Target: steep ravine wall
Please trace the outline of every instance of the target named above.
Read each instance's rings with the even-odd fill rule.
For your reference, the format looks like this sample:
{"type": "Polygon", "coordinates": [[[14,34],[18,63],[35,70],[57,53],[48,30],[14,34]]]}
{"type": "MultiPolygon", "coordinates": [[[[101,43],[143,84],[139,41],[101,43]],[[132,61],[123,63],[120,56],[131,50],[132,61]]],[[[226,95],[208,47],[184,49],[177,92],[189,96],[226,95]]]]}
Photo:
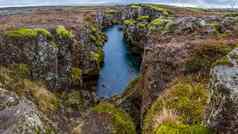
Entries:
{"type": "Polygon", "coordinates": [[[88,109],[95,105],[96,101],[95,91],[96,81],[103,59],[103,53],[102,48],[105,41],[106,37],[102,30],[95,22],[93,18],[88,18],[82,25],[81,23],[73,29],[61,25],[53,27],[49,27],[37,25],[34,28],[30,27],[15,27],[2,32],[0,36],[0,86],[0,94],[1,98],[0,107],[0,117],[5,119],[0,121],[0,133],[18,134],[35,133],[43,134],[50,133],[58,133],[60,134],[71,133],[74,127],[78,125],[82,118],[86,113],[88,109]],[[12,102],[8,102],[11,98],[12,102]],[[16,115],[16,109],[18,112],[16,115]]]}
{"type": "MultiPolygon", "coordinates": [[[[212,63],[226,55],[229,52],[236,47],[237,41],[237,34],[233,34],[237,31],[237,22],[235,17],[221,16],[212,16],[206,15],[199,17],[182,15],[184,16],[178,16],[171,14],[166,14],[165,11],[170,12],[166,9],[162,10],[161,6],[157,12],[150,11],[142,6],[138,5],[133,5],[128,7],[120,9],[119,10],[120,15],[115,11],[108,14],[104,13],[105,23],[102,23],[112,25],[114,20],[120,20],[116,22],[123,25],[124,35],[125,38],[128,42],[131,49],[135,54],[139,54],[142,58],[141,69],[141,77],[135,87],[125,93],[123,98],[116,99],[120,106],[129,113],[131,113],[132,118],[137,119],[135,123],[138,123],[138,117],[140,121],[138,130],[146,134],[152,133],[153,130],[151,126],[161,125],[150,123],[155,121],[153,118],[160,118],[159,115],[153,115],[161,113],[161,106],[160,101],[162,98],[165,104],[168,102],[172,103],[176,100],[163,98],[162,94],[167,94],[167,92],[176,92],[173,86],[177,87],[176,83],[180,83],[181,76],[186,77],[181,79],[189,82],[180,86],[185,86],[180,90],[195,90],[197,89],[186,89],[187,84],[196,85],[195,83],[201,86],[196,87],[205,95],[199,96],[204,102],[195,102],[199,104],[194,106],[191,105],[192,109],[188,110],[192,114],[190,115],[183,114],[184,110],[180,111],[178,107],[168,105],[162,105],[165,110],[169,110],[174,108],[177,112],[181,112],[178,116],[182,115],[189,119],[189,121],[178,121],[186,124],[184,125],[191,124],[195,119],[198,125],[204,121],[206,103],[208,100],[206,96],[209,96],[207,86],[209,85],[208,80],[213,78],[208,76],[212,63]],[[196,117],[193,110],[198,110],[202,110],[196,117]],[[132,110],[126,106],[130,105],[131,107],[138,107],[132,111],[132,110]],[[139,107],[134,101],[141,102],[139,107]],[[116,12],[116,16],[112,17],[114,12],[116,12]]],[[[202,132],[199,133],[208,133],[209,130],[201,128],[202,132]]],[[[187,103],[193,103],[194,98],[190,98],[187,96],[191,101],[187,103]]],[[[184,99],[177,96],[170,96],[175,98],[184,99]]],[[[223,133],[220,129],[217,133],[223,133]]],[[[182,108],[186,110],[186,105],[182,108]]],[[[233,126],[237,125],[234,121],[233,126]]],[[[179,106],[184,104],[175,104],[179,106]]],[[[194,126],[186,126],[190,128],[194,126]]]]}

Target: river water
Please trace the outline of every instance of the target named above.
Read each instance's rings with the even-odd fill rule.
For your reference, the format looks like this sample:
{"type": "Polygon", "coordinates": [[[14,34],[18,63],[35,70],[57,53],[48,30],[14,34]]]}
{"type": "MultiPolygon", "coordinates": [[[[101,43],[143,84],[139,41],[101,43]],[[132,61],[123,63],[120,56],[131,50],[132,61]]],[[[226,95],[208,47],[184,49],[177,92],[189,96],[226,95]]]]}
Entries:
{"type": "Polygon", "coordinates": [[[104,64],[100,72],[98,81],[97,86],[97,96],[100,97],[106,98],[121,94],[127,86],[130,81],[132,80],[138,75],[139,71],[139,67],[138,62],[137,62],[135,57],[130,53],[127,47],[127,45],[123,38],[123,33],[120,29],[120,26],[116,25],[112,27],[105,30],[106,33],[108,37],[108,41],[106,43],[104,47],[104,64]]]}

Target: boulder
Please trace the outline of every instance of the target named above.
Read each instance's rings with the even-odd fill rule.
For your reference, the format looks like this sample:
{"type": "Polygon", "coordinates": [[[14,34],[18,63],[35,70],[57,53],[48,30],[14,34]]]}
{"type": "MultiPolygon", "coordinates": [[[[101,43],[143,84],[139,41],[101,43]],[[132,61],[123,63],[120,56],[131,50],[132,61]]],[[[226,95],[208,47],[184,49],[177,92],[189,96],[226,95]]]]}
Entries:
{"type": "Polygon", "coordinates": [[[46,120],[47,120],[32,102],[23,97],[18,97],[15,93],[7,91],[7,90],[0,88],[0,133],[3,134],[31,134],[35,133],[44,134],[48,132],[52,133],[54,129],[50,129],[47,125],[46,120]]]}
{"type": "Polygon", "coordinates": [[[210,93],[210,98],[209,105],[207,109],[206,122],[208,126],[214,129],[217,133],[222,134],[233,134],[238,133],[238,63],[238,49],[234,49],[234,50],[221,60],[217,61],[214,67],[211,71],[210,93]]]}

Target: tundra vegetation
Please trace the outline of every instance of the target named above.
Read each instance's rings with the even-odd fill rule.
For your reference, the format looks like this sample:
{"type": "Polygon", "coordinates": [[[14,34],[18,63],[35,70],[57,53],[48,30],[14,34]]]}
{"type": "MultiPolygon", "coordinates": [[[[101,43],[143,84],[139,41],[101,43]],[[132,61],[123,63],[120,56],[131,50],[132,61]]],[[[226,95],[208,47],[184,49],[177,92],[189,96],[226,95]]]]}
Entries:
{"type": "MultiPolygon", "coordinates": [[[[216,121],[217,126],[210,125],[211,121],[207,116],[214,113],[206,113],[216,106],[213,101],[224,102],[235,107],[227,110],[229,112],[233,111],[237,112],[237,103],[233,102],[237,96],[234,92],[224,92],[237,86],[237,78],[230,75],[237,70],[238,57],[235,51],[238,43],[238,15],[235,11],[188,8],[182,8],[152,4],[132,4],[127,6],[105,7],[96,10],[94,7],[81,9],[70,7],[61,10],[49,9],[48,17],[42,16],[41,10],[31,13],[34,15],[24,16],[18,15],[4,16],[8,23],[0,21],[0,57],[4,57],[0,62],[0,100],[7,97],[4,90],[15,93],[20,102],[27,100],[32,104],[36,105],[39,115],[45,115],[39,117],[38,122],[44,122],[34,131],[39,134],[48,133],[62,133],[87,134],[87,131],[93,128],[92,133],[133,134],[139,133],[148,134],[215,134],[222,130],[219,125],[225,125],[216,121]],[[103,30],[114,24],[120,24],[129,49],[142,59],[141,64],[140,74],[136,79],[132,80],[122,94],[108,99],[100,99],[95,96],[95,90],[97,78],[104,59],[103,46],[107,38],[103,30]],[[218,73],[222,80],[216,81],[215,77],[218,73]],[[226,88],[216,87],[216,83],[226,86],[226,88]],[[218,100],[220,96],[225,96],[223,101],[218,100]],[[99,119],[100,123],[95,125],[95,119],[99,119]],[[219,73],[221,67],[225,73],[219,73]],[[16,23],[24,26],[19,27],[16,23]],[[45,124],[46,130],[42,129],[45,124]],[[231,86],[226,85],[232,82],[231,86]]],[[[5,109],[11,109],[14,104],[10,104],[0,101],[0,118],[5,109]]],[[[231,133],[237,131],[237,121],[228,118],[227,121],[235,126],[232,130],[224,129],[224,133],[231,133]]],[[[3,123],[4,128],[9,126],[0,121],[0,133],[3,123]]],[[[230,116],[218,111],[217,114],[230,116]]],[[[28,130],[30,126],[24,129],[28,130]]]]}

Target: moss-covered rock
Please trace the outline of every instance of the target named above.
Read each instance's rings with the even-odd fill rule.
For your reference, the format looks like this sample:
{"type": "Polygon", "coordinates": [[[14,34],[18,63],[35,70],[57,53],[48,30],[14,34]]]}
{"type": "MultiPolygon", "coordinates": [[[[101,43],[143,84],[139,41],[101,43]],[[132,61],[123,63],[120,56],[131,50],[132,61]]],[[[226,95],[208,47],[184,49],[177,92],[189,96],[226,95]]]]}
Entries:
{"type": "Polygon", "coordinates": [[[52,35],[51,34],[48,30],[41,28],[37,28],[33,29],[29,28],[20,28],[15,30],[9,31],[8,31],[5,33],[7,37],[17,39],[33,39],[37,37],[38,35],[42,35],[47,38],[50,39],[52,39],[52,35]]]}
{"type": "Polygon", "coordinates": [[[155,4],[149,4],[145,5],[145,6],[157,11],[158,11],[162,13],[162,15],[167,16],[169,16],[173,14],[170,10],[161,5],[155,4]]]}
{"type": "Polygon", "coordinates": [[[73,130],[73,134],[120,134],[136,134],[136,132],[134,124],[132,121],[131,117],[125,112],[118,108],[114,105],[109,103],[103,102],[100,103],[91,109],[91,111],[83,122],[81,122],[81,124],[73,130]]]}
{"type": "Polygon", "coordinates": [[[153,31],[156,30],[160,30],[161,31],[165,28],[166,24],[170,22],[172,20],[170,20],[166,18],[161,17],[156,19],[155,19],[148,24],[148,26],[149,30],[153,31]]]}
{"type": "Polygon", "coordinates": [[[56,27],[56,33],[58,37],[59,35],[59,37],[64,39],[73,38],[73,36],[74,36],[72,32],[67,30],[64,26],[60,25],[56,27]]]}
{"type": "Polygon", "coordinates": [[[123,24],[127,26],[133,25],[137,22],[133,19],[128,19],[123,22],[123,24]]]}
{"type": "Polygon", "coordinates": [[[81,91],[79,91],[73,90],[75,91],[65,92],[63,95],[63,99],[62,97],[64,105],[66,108],[67,110],[68,108],[68,112],[75,111],[81,111],[85,110],[84,107],[84,99],[80,92],[81,91]]]}
{"type": "Polygon", "coordinates": [[[97,63],[97,64],[99,68],[101,64],[104,60],[104,54],[103,50],[99,50],[96,52],[91,51],[90,54],[91,59],[97,63]]]}
{"type": "Polygon", "coordinates": [[[137,21],[148,21],[150,18],[150,16],[146,15],[142,16],[139,16],[137,19],[137,21]]]}
{"type": "Polygon", "coordinates": [[[30,78],[31,69],[29,65],[25,64],[11,64],[13,65],[9,65],[8,68],[12,70],[13,70],[13,71],[15,75],[15,77],[17,77],[22,79],[26,78],[24,79],[30,78]]]}
{"type": "Polygon", "coordinates": [[[40,111],[38,109],[35,104],[34,104],[29,100],[24,97],[16,95],[15,93],[4,89],[0,88],[0,116],[1,120],[0,121],[1,133],[16,134],[55,134],[55,130],[50,125],[48,118],[40,111]]]}
{"type": "Polygon", "coordinates": [[[195,49],[192,55],[190,60],[188,60],[185,66],[186,66],[186,71],[190,73],[201,71],[205,72],[209,72],[212,65],[215,61],[227,55],[232,49],[236,47],[235,45],[221,44],[206,44],[204,45],[200,45],[202,46],[196,49],[195,49]]]}
{"type": "Polygon", "coordinates": [[[75,67],[71,68],[71,77],[73,85],[76,85],[74,84],[79,85],[81,83],[82,77],[81,79],[82,73],[82,72],[80,68],[76,68],[75,67]]]}
{"type": "Polygon", "coordinates": [[[108,103],[100,103],[99,105],[95,106],[92,110],[93,112],[102,113],[106,113],[111,115],[112,116],[113,130],[115,134],[136,134],[136,132],[134,124],[132,121],[131,117],[126,113],[120,109],[113,105],[108,103]]]}
{"type": "Polygon", "coordinates": [[[166,123],[168,124],[164,124],[155,129],[154,134],[212,134],[212,131],[207,128],[200,125],[192,125],[178,124],[174,124],[170,123],[172,124],[166,123]]]}
{"type": "Polygon", "coordinates": [[[24,96],[36,103],[38,107],[41,111],[46,112],[52,112],[56,111],[59,107],[59,101],[57,97],[51,92],[44,87],[44,84],[39,83],[28,80],[23,77],[17,77],[23,74],[20,72],[18,72],[12,71],[4,67],[1,67],[0,74],[0,81],[3,85],[3,87],[16,93],[20,96],[24,96]]]}
{"type": "Polygon", "coordinates": [[[173,110],[176,115],[176,119],[174,119],[173,123],[176,123],[176,121],[180,122],[183,124],[201,124],[202,122],[203,117],[206,105],[207,105],[208,93],[206,88],[206,84],[202,82],[194,82],[191,78],[193,77],[189,76],[187,76],[183,78],[179,78],[173,83],[171,85],[168,89],[166,89],[164,93],[156,100],[148,111],[145,117],[144,122],[144,126],[143,131],[145,134],[149,134],[152,133],[157,126],[159,126],[165,122],[159,120],[164,120],[165,115],[170,112],[163,113],[164,109],[173,110]],[[158,119],[159,121],[157,122],[154,120],[158,119]]]}

